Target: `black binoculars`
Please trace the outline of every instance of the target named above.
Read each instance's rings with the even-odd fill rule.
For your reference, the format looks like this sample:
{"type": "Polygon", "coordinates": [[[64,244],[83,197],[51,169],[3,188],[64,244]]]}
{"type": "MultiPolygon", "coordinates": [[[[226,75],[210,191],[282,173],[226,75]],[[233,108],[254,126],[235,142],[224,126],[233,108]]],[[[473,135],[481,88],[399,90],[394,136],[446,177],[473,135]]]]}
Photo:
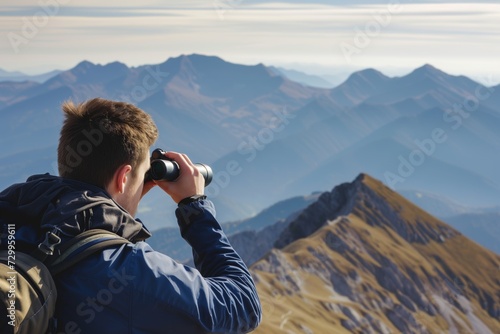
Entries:
{"type": "MultiPolygon", "coordinates": [[[[171,160],[164,156],[165,152],[161,149],[157,148],[152,152],[151,159],[151,164],[150,168],[146,173],[145,178],[145,182],[149,180],[161,180],[172,181],[176,180],[179,176],[180,170],[179,166],[176,161],[171,160]]],[[[211,167],[205,164],[199,163],[194,163],[195,166],[203,176],[205,180],[205,187],[209,185],[212,180],[213,174],[211,167]]]]}

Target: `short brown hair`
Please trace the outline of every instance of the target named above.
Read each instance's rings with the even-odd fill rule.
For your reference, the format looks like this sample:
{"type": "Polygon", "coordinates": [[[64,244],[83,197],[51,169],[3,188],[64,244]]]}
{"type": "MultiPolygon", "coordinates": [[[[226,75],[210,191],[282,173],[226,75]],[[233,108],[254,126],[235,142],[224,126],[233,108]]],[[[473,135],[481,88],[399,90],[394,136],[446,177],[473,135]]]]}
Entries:
{"type": "Polygon", "coordinates": [[[123,164],[129,164],[136,170],[137,165],[141,162],[143,155],[156,140],[158,136],[158,130],[150,115],[132,104],[107,100],[100,98],[95,98],[76,105],[72,101],[68,101],[63,104],[62,109],[65,115],[65,119],[61,130],[58,148],[58,167],[60,176],[87,182],[105,188],[111,180],[116,170],[123,164]]]}

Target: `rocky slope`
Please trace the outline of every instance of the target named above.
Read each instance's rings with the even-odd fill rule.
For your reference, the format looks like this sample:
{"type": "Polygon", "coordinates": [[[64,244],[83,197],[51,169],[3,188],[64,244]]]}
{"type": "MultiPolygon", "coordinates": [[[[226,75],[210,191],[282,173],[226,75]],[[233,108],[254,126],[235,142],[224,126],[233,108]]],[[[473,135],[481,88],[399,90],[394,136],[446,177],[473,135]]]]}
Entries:
{"type": "Polygon", "coordinates": [[[343,184],[326,193],[296,217],[282,233],[273,250],[251,267],[265,310],[263,323],[255,333],[500,333],[500,257],[469,240],[456,230],[430,215],[368,175],[361,174],[351,184],[343,184]]]}

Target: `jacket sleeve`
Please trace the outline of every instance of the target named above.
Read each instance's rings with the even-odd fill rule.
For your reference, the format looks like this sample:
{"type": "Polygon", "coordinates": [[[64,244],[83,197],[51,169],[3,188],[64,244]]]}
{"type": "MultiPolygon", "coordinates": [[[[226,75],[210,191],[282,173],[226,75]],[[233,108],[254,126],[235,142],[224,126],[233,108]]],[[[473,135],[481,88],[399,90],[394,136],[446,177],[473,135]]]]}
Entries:
{"type": "Polygon", "coordinates": [[[226,333],[246,333],[256,328],[262,319],[262,311],[255,285],[246,265],[231,246],[220,225],[215,218],[215,210],[211,201],[204,200],[191,203],[177,209],[176,213],[183,237],[192,247],[196,269],[178,264],[166,256],[153,251],[144,253],[148,265],[155,274],[156,280],[151,284],[161,284],[155,288],[155,303],[161,301],[167,304],[167,309],[175,309],[180,315],[198,323],[203,332],[226,333]]]}

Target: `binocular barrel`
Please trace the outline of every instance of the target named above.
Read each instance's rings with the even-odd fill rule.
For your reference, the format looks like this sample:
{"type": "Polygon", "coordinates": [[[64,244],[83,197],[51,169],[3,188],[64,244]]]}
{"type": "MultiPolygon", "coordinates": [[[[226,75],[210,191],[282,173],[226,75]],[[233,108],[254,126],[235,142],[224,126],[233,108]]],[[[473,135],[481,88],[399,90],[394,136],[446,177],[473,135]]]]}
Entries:
{"type": "MultiPolygon", "coordinates": [[[[159,180],[174,181],[179,177],[180,169],[178,165],[175,161],[166,160],[159,159],[151,161],[151,167],[149,171],[150,176],[154,180],[159,180]]],[[[209,185],[212,179],[213,174],[210,166],[200,163],[194,163],[195,166],[203,176],[205,180],[205,186],[209,185]]]]}
{"type": "MultiPolygon", "coordinates": [[[[145,180],[151,179],[155,180],[159,180],[174,181],[179,177],[180,171],[179,165],[174,161],[167,159],[164,155],[164,151],[160,149],[155,149],[152,154],[151,159],[151,166],[146,175],[145,180]]],[[[209,185],[212,180],[213,174],[211,167],[205,164],[199,163],[195,163],[194,165],[203,176],[205,180],[205,187],[209,185]]]]}

